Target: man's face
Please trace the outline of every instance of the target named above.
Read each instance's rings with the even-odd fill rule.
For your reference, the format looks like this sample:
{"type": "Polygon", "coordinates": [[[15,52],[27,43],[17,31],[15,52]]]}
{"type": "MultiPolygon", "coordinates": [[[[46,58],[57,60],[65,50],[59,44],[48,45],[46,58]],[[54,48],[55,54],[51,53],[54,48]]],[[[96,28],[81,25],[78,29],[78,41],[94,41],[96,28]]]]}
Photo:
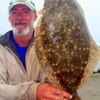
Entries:
{"type": "Polygon", "coordinates": [[[32,11],[26,6],[22,4],[21,4],[14,6],[11,10],[9,14],[9,19],[11,23],[14,33],[14,34],[24,36],[22,35],[26,35],[29,34],[32,30],[33,32],[33,23],[36,19],[36,13],[32,11]]]}

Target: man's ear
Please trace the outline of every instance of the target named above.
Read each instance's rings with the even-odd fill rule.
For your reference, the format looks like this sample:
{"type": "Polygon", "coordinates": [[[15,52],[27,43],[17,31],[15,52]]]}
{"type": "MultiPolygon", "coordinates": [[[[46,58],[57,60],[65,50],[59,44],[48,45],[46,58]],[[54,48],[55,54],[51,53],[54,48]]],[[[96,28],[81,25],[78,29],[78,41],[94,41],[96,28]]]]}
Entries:
{"type": "Polygon", "coordinates": [[[9,15],[8,18],[9,22],[11,20],[9,15]]]}
{"type": "Polygon", "coordinates": [[[37,16],[36,12],[33,16],[33,20],[36,21],[37,17],[37,16]]]}

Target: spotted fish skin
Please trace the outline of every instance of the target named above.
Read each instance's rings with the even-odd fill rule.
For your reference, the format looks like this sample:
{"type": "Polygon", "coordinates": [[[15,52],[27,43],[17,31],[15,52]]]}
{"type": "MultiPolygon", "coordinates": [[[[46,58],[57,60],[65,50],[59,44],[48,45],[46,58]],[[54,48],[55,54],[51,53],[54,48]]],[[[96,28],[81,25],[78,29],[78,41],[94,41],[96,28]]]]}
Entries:
{"type": "Polygon", "coordinates": [[[82,9],[79,5],[76,0],[45,0],[42,17],[41,18],[36,29],[35,35],[36,41],[35,45],[36,51],[37,56],[42,69],[46,72],[53,84],[73,94],[73,100],[80,100],[80,99],[77,94],[77,90],[80,85],[80,84],[84,83],[92,72],[96,65],[96,62],[98,58],[97,56],[98,54],[97,53],[98,51],[96,45],[91,37],[86,24],[83,13],[82,9]],[[86,79],[84,78],[85,76],[86,78],[86,79]]]}

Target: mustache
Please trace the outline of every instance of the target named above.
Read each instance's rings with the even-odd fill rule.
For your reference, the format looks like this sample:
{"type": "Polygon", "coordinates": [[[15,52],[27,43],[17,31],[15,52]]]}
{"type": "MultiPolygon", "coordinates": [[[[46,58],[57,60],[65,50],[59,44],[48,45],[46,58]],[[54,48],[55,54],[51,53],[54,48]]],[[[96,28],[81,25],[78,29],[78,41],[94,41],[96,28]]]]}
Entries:
{"type": "Polygon", "coordinates": [[[25,21],[19,20],[14,23],[15,25],[22,24],[26,24],[28,22],[25,21]]]}

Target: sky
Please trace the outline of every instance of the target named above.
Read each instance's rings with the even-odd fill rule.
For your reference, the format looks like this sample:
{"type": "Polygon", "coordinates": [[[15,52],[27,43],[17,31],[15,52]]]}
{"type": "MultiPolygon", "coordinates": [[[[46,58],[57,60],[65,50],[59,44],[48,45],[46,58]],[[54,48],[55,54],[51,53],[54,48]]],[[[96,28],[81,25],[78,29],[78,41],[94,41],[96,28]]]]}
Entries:
{"type": "MultiPolygon", "coordinates": [[[[87,25],[91,35],[92,35],[93,38],[97,45],[100,46],[100,33],[99,35],[100,27],[100,19],[99,21],[100,17],[100,0],[77,0],[81,6],[84,12],[85,17],[87,25]]],[[[9,0],[0,0],[0,34],[4,34],[5,33],[9,30],[11,29],[11,28],[8,18],[8,6],[9,0]]],[[[35,4],[37,10],[38,12],[41,8],[42,9],[44,3],[43,1],[45,0],[33,0],[35,4]]],[[[97,68],[100,67],[100,63],[97,67],[97,68]]]]}

